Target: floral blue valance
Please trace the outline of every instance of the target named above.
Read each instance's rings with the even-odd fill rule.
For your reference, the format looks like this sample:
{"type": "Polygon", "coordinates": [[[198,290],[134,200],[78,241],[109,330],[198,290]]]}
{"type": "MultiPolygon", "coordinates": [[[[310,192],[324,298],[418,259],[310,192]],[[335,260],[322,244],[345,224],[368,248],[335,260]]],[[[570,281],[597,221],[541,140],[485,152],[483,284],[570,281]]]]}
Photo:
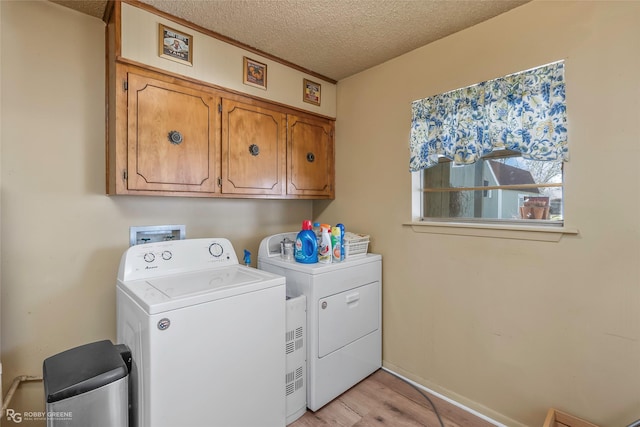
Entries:
{"type": "Polygon", "coordinates": [[[416,171],[436,165],[439,157],[444,156],[459,164],[473,163],[495,149],[507,149],[520,152],[524,158],[535,160],[568,161],[564,69],[564,62],[551,64],[413,102],[410,141],[410,171],[416,171]]]}

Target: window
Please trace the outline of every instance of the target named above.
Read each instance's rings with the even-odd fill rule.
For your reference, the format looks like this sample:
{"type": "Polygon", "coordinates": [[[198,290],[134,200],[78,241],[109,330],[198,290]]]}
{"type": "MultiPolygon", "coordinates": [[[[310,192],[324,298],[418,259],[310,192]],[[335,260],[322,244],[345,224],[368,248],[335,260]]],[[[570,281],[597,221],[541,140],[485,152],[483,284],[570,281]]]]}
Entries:
{"type": "Polygon", "coordinates": [[[568,160],[564,71],[564,63],[561,61],[413,102],[410,142],[410,171],[420,174],[419,197],[414,197],[414,216],[418,202],[421,219],[450,219],[481,222],[495,221],[526,222],[533,225],[563,225],[563,162],[568,160]]]}
{"type": "Polygon", "coordinates": [[[453,219],[465,221],[526,221],[531,224],[563,225],[563,190],[562,186],[563,172],[562,163],[530,160],[525,159],[517,152],[503,150],[495,151],[472,164],[458,165],[443,157],[436,166],[423,170],[421,180],[422,186],[420,218],[432,220],[453,219]]]}

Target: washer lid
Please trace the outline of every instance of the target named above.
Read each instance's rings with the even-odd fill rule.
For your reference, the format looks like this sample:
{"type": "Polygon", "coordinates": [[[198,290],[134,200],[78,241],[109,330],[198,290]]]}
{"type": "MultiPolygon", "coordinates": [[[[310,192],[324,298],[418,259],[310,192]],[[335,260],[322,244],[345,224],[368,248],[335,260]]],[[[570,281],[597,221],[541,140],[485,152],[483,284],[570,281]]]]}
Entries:
{"type": "Polygon", "coordinates": [[[210,269],[125,282],[118,280],[118,288],[127,294],[149,314],[154,314],[207,302],[282,285],[284,290],[285,277],[239,265],[229,267],[210,269]]]}
{"type": "Polygon", "coordinates": [[[149,284],[165,295],[170,298],[177,298],[185,296],[194,295],[227,288],[241,286],[260,281],[264,277],[250,270],[241,270],[236,267],[222,268],[201,272],[188,273],[170,277],[160,277],[147,280],[148,285],[149,284]]]}

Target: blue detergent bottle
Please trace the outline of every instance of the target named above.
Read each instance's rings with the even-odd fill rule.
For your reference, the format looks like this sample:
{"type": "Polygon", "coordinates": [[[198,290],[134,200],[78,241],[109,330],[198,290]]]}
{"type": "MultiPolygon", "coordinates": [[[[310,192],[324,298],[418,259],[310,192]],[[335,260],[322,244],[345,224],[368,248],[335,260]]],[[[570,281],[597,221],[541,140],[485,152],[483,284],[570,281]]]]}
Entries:
{"type": "Polygon", "coordinates": [[[345,244],[344,240],[345,234],[345,228],[343,224],[339,223],[335,226],[340,229],[340,244],[341,250],[340,257],[340,261],[344,261],[345,259],[345,244]]]}
{"type": "Polygon", "coordinates": [[[316,236],[312,229],[312,222],[306,219],[302,224],[302,230],[297,234],[294,250],[294,257],[296,262],[305,263],[309,264],[318,262],[318,248],[316,236]]]}

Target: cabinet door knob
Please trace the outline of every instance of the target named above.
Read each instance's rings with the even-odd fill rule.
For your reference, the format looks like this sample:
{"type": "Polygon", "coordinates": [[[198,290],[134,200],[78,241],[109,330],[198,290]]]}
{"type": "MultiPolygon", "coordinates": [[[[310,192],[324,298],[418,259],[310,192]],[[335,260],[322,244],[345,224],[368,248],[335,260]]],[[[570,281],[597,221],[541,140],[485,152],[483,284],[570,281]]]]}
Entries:
{"type": "Polygon", "coordinates": [[[259,151],[259,146],[255,144],[251,144],[249,147],[249,151],[252,156],[256,156],[259,154],[260,150],[259,151]]]}
{"type": "Polygon", "coordinates": [[[306,156],[307,161],[311,163],[314,162],[315,158],[315,156],[312,152],[308,152],[306,156]]]}
{"type": "Polygon", "coordinates": [[[168,137],[170,143],[175,145],[179,145],[182,141],[183,143],[183,138],[182,134],[179,131],[173,130],[169,132],[168,137]]]}

